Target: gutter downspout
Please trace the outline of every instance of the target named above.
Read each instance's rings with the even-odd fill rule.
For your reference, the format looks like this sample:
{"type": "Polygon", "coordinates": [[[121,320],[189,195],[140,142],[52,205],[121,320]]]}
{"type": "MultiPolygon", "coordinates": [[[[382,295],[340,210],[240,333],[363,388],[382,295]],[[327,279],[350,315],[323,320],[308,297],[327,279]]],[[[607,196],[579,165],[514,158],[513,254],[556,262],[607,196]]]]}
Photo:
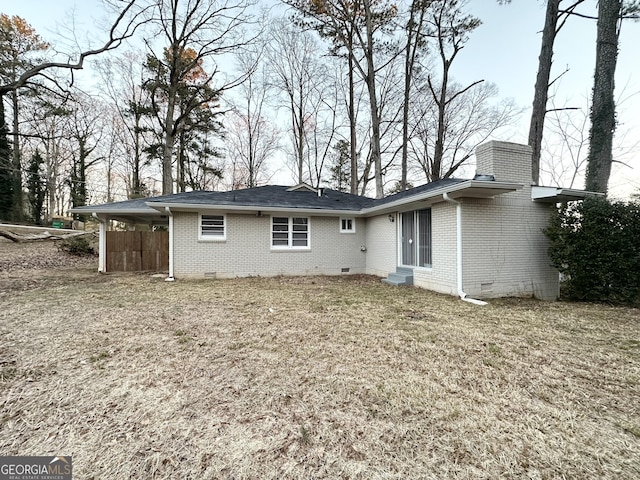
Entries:
{"type": "Polygon", "coordinates": [[[173,243],[174,235],[173,237],[174,227],[174,220],[173,215],[169,207],[165,207],[165,211],[166,211],[169,217],[169,274],[165,281],[170,282],[174,282],[174,261],[173,257],[174,249],[173,243]]]}
{"type": "Polygon", "coordinates": [[[99,223],[99,247],[98,272],[105,273],[106,247],[106,221],[102,219],[98,216],[96,212],[92,212],[92,217],[96,219],[99,223]]]}
{"type": "Polygon", "coordinates": [[[471,298],[463,291],[463,279],[462,256],[462,219],[461,204],[460,202],[449,197],[448,192],[443,192],[443,199],[448,202],[456,205],[456,265],[457,291],[459,296],[464,301],[478,305],[487,305],[487,302],[471,298]]]}

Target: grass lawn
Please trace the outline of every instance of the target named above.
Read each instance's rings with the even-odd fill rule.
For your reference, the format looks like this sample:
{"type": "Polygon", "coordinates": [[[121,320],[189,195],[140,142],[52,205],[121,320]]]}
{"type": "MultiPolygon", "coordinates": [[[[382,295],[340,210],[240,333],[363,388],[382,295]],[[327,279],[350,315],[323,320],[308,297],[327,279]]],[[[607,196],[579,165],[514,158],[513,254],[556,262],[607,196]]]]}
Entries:
{"type": "Polygon", "coordinates": [[[388,287],[375,278],[362,276],[186,281],[167,282],[145,275],[97,275],[89,266],[64,269],[0,274],[0,451],[4,455],[72,455],[77,479],[313,479],[546,478],[640,479],[640,313],[638,309],[506,299],[481,307],[419,289],[388,287]]]}

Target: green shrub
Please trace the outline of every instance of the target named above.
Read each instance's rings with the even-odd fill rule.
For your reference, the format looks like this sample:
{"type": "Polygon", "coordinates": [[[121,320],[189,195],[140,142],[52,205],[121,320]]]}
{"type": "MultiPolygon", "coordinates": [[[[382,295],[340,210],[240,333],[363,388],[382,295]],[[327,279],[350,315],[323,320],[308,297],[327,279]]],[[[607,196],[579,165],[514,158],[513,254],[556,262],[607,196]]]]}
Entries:
{"type": "Polygon", "coordinates": [[[617,304],[634,304],[640,302],[640,203],[611,202],[605,199],[588,199],[584,201],[561,206],[551,220],[545,232],[550,241],[549,255],[553,266],[563,274],[565,279],[564,293],[568,298],[587,301],[599,301],[617,304]]]}
{"type": "Polygon", "coordinates": [[[86,236],[79,236],[61,240],[58,244],[58,249],[69,254],[78,256],[89,255],[95,255],[95,250],[89,238],[85,235],[86,236]]]}

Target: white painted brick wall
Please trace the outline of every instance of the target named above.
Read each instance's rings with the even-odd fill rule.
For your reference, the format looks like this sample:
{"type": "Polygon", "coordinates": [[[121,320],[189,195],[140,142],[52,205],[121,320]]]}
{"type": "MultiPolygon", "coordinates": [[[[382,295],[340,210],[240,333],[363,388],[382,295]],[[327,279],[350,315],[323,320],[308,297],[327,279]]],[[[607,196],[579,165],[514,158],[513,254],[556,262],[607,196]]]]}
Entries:
{"type": "Polygon", "coordinates": [[[447,294],[456,294],[456,225],[455,206],[449,203],[440,203],[432,205],[432,269],[415,268],[414,272],[414,285],[447,294]]]}
{"type": "Polygon", "coordinates": [[[356,233],[339,233],[339,217],[310,217],[310,250],[288,250],[284,251],[271,249],[271,217],[265,216],[226,214],[226,242],[198,241],[198,213],[175,213],[174,215],[174,273],[176,277],[201,277],[208,276],[221,278],[252,276],[298,275],[315,274],[341,274],[341,268],[350,268],[349,273],[365,273],[365,253],[360,251],[361,245],[365,245],[365,222],[361,219],[356,219],[356,233]]]}
{"type": "MultiPolygon", "coordinates": [[[[387,214],[356,220],[356,234],[340,234],[339,217],[310,217],[310,251],[277,251],[270,248],[271,216],[226,214],[227,236],[225,243],[198,241],[198,213],[174,213],[174,272],[177,277],[219,277],[323,274],[340,274],[342,268],[349,268],[350,272],[385,276],[396,270],[398,255],[397,244],[399,219],[390,223],[387,214]],[[361,252],[361,246],[366,246],[366,252],[361,252]]],[[[492,199],[462,199],[463,231],[463,288],[470,296],[493,297],[512,295],[532,295],[547,299],[558,298],[558,274],[549,264],[546,239],[540,231],[547,226],[551,206],[533,203],[530,194],[531,182],[530,147],[504,142],[490,142],[477,148],[478,173],[495,175],[497,181],[521,183],[524,189],[492,199]]],[[[452,203],[440,202],[432,206],[432,269],[417,268],[414,272],[414,283],[418,286],[447,294],[456,294],[456,209],[452,203]]]]}
{"type": "Polygon", "coordinates": [[[496,181],[503,182],[510,182],[523,184],[524,188],[511,196],[523,198],[531,200],[531,186],[532,182],[531,165],[531,160],[532,150],[530,146],[506,142],[490,141],[477,147],[475,152],[476,158],[476,172],[479,174],[487,174],[495,176],[496,181]]]}
{"type": "Polygon", "coordinates": [[[510,296],[534,296],[545,299],[556,299],[559,293],[559,273],[551,267],[547,253],[549,245],[542,231],[547,225],[551,206],[511,197],[507,195],[492,200],[488,199],[465,199],[462,206],[463,224],[463,290],[471,296],[491,297],[510,296]]]}
{"type": "Polygon", "coordinates": [[[367,247],[366,260],[366,273],[383,277],[396,270],[397,262],[397,250],[396,246],[397,230],[397,217],[393,223],[389,221],[388,214],[367,218],[366,247],[367,247]]]}

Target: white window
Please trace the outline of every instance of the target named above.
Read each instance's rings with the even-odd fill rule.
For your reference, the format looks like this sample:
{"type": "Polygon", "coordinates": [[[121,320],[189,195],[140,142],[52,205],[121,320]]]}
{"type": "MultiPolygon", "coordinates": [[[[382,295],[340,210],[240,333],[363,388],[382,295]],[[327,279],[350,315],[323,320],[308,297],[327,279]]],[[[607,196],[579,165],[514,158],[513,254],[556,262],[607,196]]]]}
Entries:
{"type": "Polygon", "coordinates": [[[355,219],[351,217],[341,217],[340,220],[340,233],[355,233],[355,219]]]}
{"type": "Polygon", "coordinates": [[[309,249],[309,219],[305,217],[272,217],[271,242],[272,248],[277,249],[309,249]]]}
{"type": "Polygon", "coordinates": [[[224,215],[209,215],[201,214],[199,217],[199,240],[212,241],[222,241],[226,239],[226,223],[224,215]]]}

